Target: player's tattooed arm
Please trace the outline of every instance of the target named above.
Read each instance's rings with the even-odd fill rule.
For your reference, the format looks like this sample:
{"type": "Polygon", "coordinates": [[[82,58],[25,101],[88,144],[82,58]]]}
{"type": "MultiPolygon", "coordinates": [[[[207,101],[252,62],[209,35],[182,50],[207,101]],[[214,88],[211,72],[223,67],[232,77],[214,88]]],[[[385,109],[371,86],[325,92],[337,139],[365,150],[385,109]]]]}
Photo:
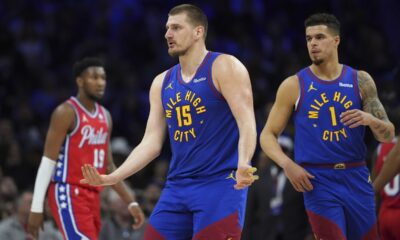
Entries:
{"type": "Polygon", "coordinates": [[[394,137],[394,126],[389,120],[386,112],[382,104],[379,99],[376,86],[373,79],[367,72],[363,71],[358,71],[358,83],[362,98],[363,111],[370,113],[374,117],[369,125],[376,139],[384,142],[389,141],[394,137]]]}

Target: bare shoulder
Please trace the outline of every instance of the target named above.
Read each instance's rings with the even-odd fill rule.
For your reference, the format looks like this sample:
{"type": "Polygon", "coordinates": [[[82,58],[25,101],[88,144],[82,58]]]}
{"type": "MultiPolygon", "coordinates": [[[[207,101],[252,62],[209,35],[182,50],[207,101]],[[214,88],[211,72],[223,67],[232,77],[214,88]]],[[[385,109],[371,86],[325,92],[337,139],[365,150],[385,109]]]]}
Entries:
{"type": "Polygon", "coordinates": [[[377,91],[375,83],[373,79],[370,74],[365,71],[361,70],[359,70],[358,72],[357,70],[357,75],[358,85],[363,99],[367,99],[368,98],[377,96],[377,91]]]}
{"type": "Polygon", "coordinates": [[[221,88],[240,86],[246,86],[250,87],[250,77],[248,72],[245,66],[235,57],[231,55],[227,54],[220,54],[215,60],[212,66],[212,78],[214,83],[216,87],[220,92],[224,90],[221,88]]]}
{"type": "Polygon", "coordinates": [[[52,114],[50,124],[50,128],[55,127],[53,128],[61,129],[70,130],[74,127],[75,123],[75,112],[72,106],[68,103],[64,102],[56,107],[52,114]]]}
{"type": "Polygon", "coordinates": [[[164,79],[168,71],[169,70],[165,70],[165,71],[157,75],[154,79],[152,83],[152,87],[151,87],[152,89],[155,88],[161,89],[162,85],[163,85],[164,79]]]}
{"type": "Polygon", "coordinates": [[[75,112],[73,108],[69,103],[65,102],[56,107],[52,114],[52,118],[74,118],[75,116],[75,112]]]}
{"type": "Polygon", "coordinates": [[[357,73],[358,80],[361,81],[365,82],[366,81],[373,81],[373,80],[370,74],[367,72],[363,70],[358,70],[357,73]]]}
{"type": "Polygon", "coordinates": [[[168,71],[168,70],[165,71],[157,75],[154,79],[151,86],[150,91],[150,101],[153,102],[155,102],[152,100],[156,100],[157,102],[161,101],[161,96],[162,88],[164,81],[164,79],[168,71]]]}
{"type": "Polygon", "coordinates": [[[238,59],[232,55],[226,54],[220,54],[215,60],[213,64],[213,72],[219,73],[223,73],[235,71],[243,71],[247,72],[246,68],[242,62],[238,59]]]}
{"type": "Polygon", "coordinates": [[[293,75],[283,80],[278,89],[278,94],[280,93],[284,95],[288,98],[292,98],[296,100],[299,96],[300,92],[300,84],[297,75],[293,75]]]}
{"type": "Polygon", "coordinates": [[[280,88],[282,88],[290,90],[299,90],[300,88],[299,80],[297,76],[298,75],[292,75],[283,80],[280,86],[280,88]]]}
{"type": "Polygon", "coordinates": [[[234,56],[229,54],[224,53],[220,54],[216,59],[215,62],[216,64],[223,63],[237,62],[240,63],[240,61],[234,56]]]}

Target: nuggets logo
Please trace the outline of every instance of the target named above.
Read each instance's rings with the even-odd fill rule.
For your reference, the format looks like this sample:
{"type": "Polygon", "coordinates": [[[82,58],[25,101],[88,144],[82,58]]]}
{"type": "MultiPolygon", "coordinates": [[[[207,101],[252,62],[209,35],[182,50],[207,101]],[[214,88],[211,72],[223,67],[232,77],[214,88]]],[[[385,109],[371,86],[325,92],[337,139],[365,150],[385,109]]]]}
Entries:
{"type": "MultiPolygon", "coordinates": [[[[176,116],[176,121],[178,129],[174,130],[173,139],[178,142],[188,142],[192,139],[196,139],[196,132],[193,126],[193,114],[199,115],[206,112],[206,107],[202,103],[202,99],[193,92],[189,90],[182,94],[182,92],[177,92],[174,97],[170,97],[166,103],[166,107],[165,114],[167,119],[171,119],[176,116]]],[[[200,120],[200,124],[202,124],[204,120],[200,120]]]]}
{"type": "MultiPolygon", "coordinates": [[[[340,103],[346,110],[350,108],[353,104],[352,100],[347,100],[347,96],[337,91],[329,98],[325,92],[320,94],[320,95],[312,101],[314,102],[310,104],[310,109],[308,112],[308,119],[319,119],[321,109],[326,109],[327,106],[330,116],[332,129],[338,126],[337,117],[337,109],[334,108],[336,107],[328,103],[335,102],[340,103]]],[[[338,142],[342,139],[346,139],[348,137],[346,131],[344,127],[340,129],[336,130],[332,130],[324,129],[321,138],[325,141],[338,142]]]]}

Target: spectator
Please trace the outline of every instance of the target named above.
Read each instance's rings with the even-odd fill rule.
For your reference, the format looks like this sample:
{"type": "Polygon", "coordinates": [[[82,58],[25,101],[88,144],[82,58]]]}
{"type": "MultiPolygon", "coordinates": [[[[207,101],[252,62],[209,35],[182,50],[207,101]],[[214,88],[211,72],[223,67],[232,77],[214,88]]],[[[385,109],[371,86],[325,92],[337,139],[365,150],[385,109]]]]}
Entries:
{"type": "Polygon", "coordinates": [[[15,203],[14,203],[17,197],[18,193],[18,189],[14,179],[8,176],[6,176],[1,178],[0,185],[0,208],[1,214],[0,219],[2,219],[11,216],[15,211],[15,203]]]}
{"type": "MultiPolygon", "coordinates": [[[[26,231],[25,226],[27,225],[28,217],[30,212],[30,208],[32,200],[32,192],[28,191],[24,191],[18,198],[16,203],[17,207],[16,212],[11,216],[5,219],[0,222],[0,239],[18,240],[21,239],[33,239],[26,231]]],[[[61,234],[53,226],[52,228],[51,222],[46,221],[44,224],[44,228],[40,234],[39,240],[62,240],[61,234]]]]}
{"type": "Polygon", "coordinates": [[[135,230],[132,228],[133,220],[129,212],[127,211],[125,202],[113,191],[107,191],[107,200],[110,211],[110,215],[103,219],[103,225],[100,234],[100,240],[118,239],[119,240],[139,240],[143,239],[144,229],[144,225],[139,229],[135,230]]]}

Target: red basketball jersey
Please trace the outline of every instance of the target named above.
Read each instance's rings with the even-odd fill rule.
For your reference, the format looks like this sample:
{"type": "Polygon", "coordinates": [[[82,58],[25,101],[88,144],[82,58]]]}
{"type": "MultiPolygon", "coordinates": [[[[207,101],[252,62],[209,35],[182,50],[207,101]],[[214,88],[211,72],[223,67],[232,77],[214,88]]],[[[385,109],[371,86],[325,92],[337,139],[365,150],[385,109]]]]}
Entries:
{"type": "MultiPolygon", "coordinates": [[[[107,116],[104,107],[96,103],[95,106],[95,111],[92,113],[88,112],[79,102],[75,97],[72,97],[66,101],[73,107],[76,117],[76,124],[74,129],[67,135],[64,143],[57,160],[56,167],[52,181],[66,183],[77,185],[81,185],[79,180],[83,179],[81,168],[84,164],[89,164],[96,167],[100,174],[105,174],[106,172],[109,139],[108,138],[109,133],[107,116]]],[[[93,187],[85,184],[84,187],[99,189],[98,187],[93,187]]]]}
{"type": "MultiPolygon", "coordinates": [[[[397,174],[391,181],[384,186],[380,193],[382,201],[381,206],[381,208],[400,208],[400,174],[397,174]]],[[[389,143],[383,143],[379,144],[377,151],[376,169],[376,173],[377,175],[382,168],[383,164],[386,159],[388,154],[395,144],[397,140],[396,138],[393,142],[389,143]]]]}

